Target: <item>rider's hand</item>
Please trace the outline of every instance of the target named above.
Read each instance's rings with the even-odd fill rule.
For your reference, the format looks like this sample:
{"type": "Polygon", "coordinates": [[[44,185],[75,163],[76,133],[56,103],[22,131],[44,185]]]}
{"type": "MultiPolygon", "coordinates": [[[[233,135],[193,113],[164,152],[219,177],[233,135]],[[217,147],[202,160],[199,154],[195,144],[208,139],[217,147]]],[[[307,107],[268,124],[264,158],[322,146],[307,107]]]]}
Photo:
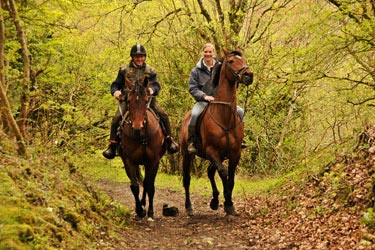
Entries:
{"type": "Polygon", "coordinates": [[[212,96],[205,96],[204,99],[209,102],[214,101],[215,98],[212,96]]]}
{"type": "Polygon", "coordinates": [[[118,100],[120,99],[121,95],[121,91],[118,90],[114,92],[113,96],[118,100]]]}
{"type": "Polygon", "coordinates": [[[152,88],[148,88],[149,95],[152,96],[154,92],[152,88]]]}

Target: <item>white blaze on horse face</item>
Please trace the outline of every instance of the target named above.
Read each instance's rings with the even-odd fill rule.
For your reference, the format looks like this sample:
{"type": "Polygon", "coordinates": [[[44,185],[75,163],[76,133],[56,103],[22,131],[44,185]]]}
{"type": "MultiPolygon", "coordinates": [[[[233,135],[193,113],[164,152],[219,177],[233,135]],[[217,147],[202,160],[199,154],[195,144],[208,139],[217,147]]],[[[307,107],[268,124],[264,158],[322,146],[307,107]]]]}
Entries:
{"type": "Polygon", "coordinates": [[[132,127],[133,129],[137,129],[138,130],[143,128],[144,127],[144,123],[145,122],[141,121],[136,123],[134,122],[132,123],[132,127]]]}

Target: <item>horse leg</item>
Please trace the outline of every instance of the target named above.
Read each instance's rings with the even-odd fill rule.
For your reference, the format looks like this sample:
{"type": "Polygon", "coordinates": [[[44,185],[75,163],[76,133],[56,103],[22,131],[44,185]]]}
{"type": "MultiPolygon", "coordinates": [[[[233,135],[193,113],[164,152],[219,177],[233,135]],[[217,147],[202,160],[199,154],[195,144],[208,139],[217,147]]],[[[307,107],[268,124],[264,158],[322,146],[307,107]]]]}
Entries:
{"type": "Polygon", "coordinates": [[[191,175],[190,177],[191,167],[193,162],[194,156],[191,155],[186,152],[187,153],[183,154],[182,162],[183,168],[183,184],[185,191],[185,207],[186,211],[189,216],[193,215],[193,211],[191,202],[190,197],[190,187],[191,175]]]}
{"type": "Polygon", "coordinates": [[[233,203],[232,198],[232,194],[234,186],[234,183],[235,173],[239,160],[239,158],[233,160],[229,159],[228,170],[227,189],[225,193],[224,194],[225,200],[224,205],[224,209],[227,215],[234,215],[238,216],[238,214],[235,209],[233,203]]]}
{"type": "Polygon", "coordinates": [[[145,210],[143,208],[141,203],[139,199],[139,185],[137,182],[134,186],[133,182],[130,186],[130,187],[135,199],[136,208],[135,209],[137,215],[141,218],[143,218],[146,214],[145,210]]]}
{"type": "Polygon", "coordinates": [[[212,189],[212,194],[213,198],[211,200],[210,204],[210,208],[213,210],[217,210],[219,206],[219,201],[218,196],[219,198],[219,192],[216,184],[215,177],[216,170],[215,166],[211,163],[208,168],[207,171],[208,177],[210,181],[212,189]]]}
{"type": "MultiPolygon", "coordinates": [[[[224,203],[224,209],[227,214],[231,214],[231,208],[233,208],[233,203],[231,198],[232,194],[232,190],[234,185],[234,178],[231,183],[230,185],[228,179],[229,174],[228,171],[222,163],[222,161],[218,160],[213,160],[212,163],[217,169],[217,170],[222,181],[224,197],[225,198],[224,203]]],[[[233,176],[234,176],[234,171],[233,173],[229,173],[233,176]]]]}
{"type": "MultiPolygon", "coordinates": [[[[146,192],[145,183],[144,179],[142,183],[143,187],[143,191],[142,194],[141,204],[144,208],[146,205],[146,192]]],[[[142,177],[140,168],[138,167],[136,170],[136,177],[138,181],[139,184],[142,180],[142,177]]]]}
{"type": "Polygon", "coordinates": [[[136,172],[136,169],[139,167],[132,164],[128,162],[125,165],[125,169],[128,176],[131,182],[130,187],[131,190],[133,194],[135,201],[135,211],[138,217],[143,218],[146,214],[146,213],[142,206],[139,196],[140,191],[139,184],[136,172]]]}
{"type": "Polygon", "coordinates": [[[147,214],[149,218],[153,219],[154,215],[153,201],[154,197],[155,189],[155,180],[158,169],[158,163],[154,163],[148,166],[145,166],[146,172],[145,170],[144,186],[144,190],[145,190],[144,194],[147,193],[149,202],[147,214]]]}
{"type": "Polygon", "coordinates": [[[143,184],[143,188],[144,186],[143,190],[141,202],[141,205],[145,207],[146,205],[146,197],[147,193],[146,190],[146,185],[144,181],[143,184]]]}

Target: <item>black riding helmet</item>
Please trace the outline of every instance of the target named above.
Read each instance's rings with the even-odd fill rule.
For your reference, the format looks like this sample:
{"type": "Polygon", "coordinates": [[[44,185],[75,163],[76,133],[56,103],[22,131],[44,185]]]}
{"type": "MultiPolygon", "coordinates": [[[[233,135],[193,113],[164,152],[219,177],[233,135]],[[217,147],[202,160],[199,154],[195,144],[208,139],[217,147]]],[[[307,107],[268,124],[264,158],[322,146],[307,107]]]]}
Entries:
{"type": "Polygon", "coordinates": [[[144,46],[139,44],[134,45],[131,49],[130,54],[131,58],[132,57],[136,55],[141,55],[146,56],[146,51],[144,46]]]}

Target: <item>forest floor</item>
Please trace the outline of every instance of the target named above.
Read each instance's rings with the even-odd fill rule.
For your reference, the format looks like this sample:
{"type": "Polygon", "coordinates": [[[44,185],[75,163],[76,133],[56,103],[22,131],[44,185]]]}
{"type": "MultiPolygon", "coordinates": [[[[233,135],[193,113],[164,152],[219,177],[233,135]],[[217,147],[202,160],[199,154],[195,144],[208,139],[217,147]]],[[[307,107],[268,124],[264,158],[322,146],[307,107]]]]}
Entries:
{"type": "MultiPolygon", "coordinates": [[[[361,223],[361,219],[365,210],[363,204],[368,203],[369,192],[368,188],[369,180],[369,171],[373,165],[373,160],[369,161],[360,160],[364,165],[360,168],[357,161],[352,162],[342,169],[341,161],[326,168],[326,175],[313,177],[302,185],[298,184],[289,186],[278,193],[251,197],[234,197],[235,207],[240,216],[226,216],[221,205],[217,211],[211,210],[209,206],[210,197],[206,197],[196,194],[192,194],[192,200],[194,212],[194,216],[189,216],[185,213],[184,204],[184,194],[173,190],[156,188],[154,208],[155,212],[154,221],[150,222],[146,218],[138,219],[133,215],[128,221],[128,230],[120,232],[120,242],[102,242],[106,249],[221,249],[284,250],[291,249],[375,249],[375,236],[373,230],[361,223]],[[351,193],[340,191],[346,186],[332,187],[329,179],[337,165],[347,176],[345,180],[348,186],[352,186],[351,193]],[[175,216],[163,216],[162,209],[164,204],[177,207],[180,212],[175,216]]],[[[115,200],[131,208],[134,207],[134,200],[128,183],[116,183],[105,181],[99,181],[99,187],[115,200]]]]}
{"type": "MultiPolygon", "coordinates": [[[[155,212],[154,221],[150,222],[145,218],[138,220],[133,214],[127,222],[127,229],[118,232],[120,240],[115,242],[103,241],[98,249],[155,249],[159,250],[182,249],[237,249],[264,250],[357,249],[375,249],[375,170],[375,126],[360,137],[358,145],[354,148],[353,152],[337,155],[335,160],[325,166],[317,173],[306,173],[300,176],[304,179],[286,181],[283,187],[269,194],[257,195],[242,194],[234,196],[234,203],[239,216],[226,216],[222,207],[215,211],[209,208],[210,197],[203,196],[196,193],[191,195],[195,215],[189,216],[185,213],[183,193],[157,187],[154,199],[154,208],[155,212]],[[164,203],[179,208],[177,216],[163,216],[162,211],[164,203]]],[[[99,187],[115,200],[130,208],[134,207],[134,199],[131,193],[128,183],[120,183],[104,181],[99,181],[99,187]]]]}
{"type": "MultiPolygon", "coordinates": [[[[124,241],[119,243],[122,247],[117,249],[226,249],[252,249],[248,247],[255,244],[244,235],[244,231],[250,230],[246,222],[244,203],[239,201],[235,201],[237,210],[241,216],[226,217],[221,205],[217,211],[211,210],[209,206],[209,197],[204,197],[194,194],[191,196],[194,212],[194,216],[189,216],[185,213],[184,204],[184,194],[168,189],[156,189],[154,200],[154,221],[148,221],[147,218],[140,219],[133,215],[128,223],[129,230],[123,232],[124,241]],[[179,213],[175,216],[163,216],[162,210],[165,203],[170,207],[178,207],[179,213]]],[[[134,199],[128,183],[120,183],[100,182],[100,187],[110,195],[116,201],[122,203],[131,208],[134,208],[134,199]]]]}

